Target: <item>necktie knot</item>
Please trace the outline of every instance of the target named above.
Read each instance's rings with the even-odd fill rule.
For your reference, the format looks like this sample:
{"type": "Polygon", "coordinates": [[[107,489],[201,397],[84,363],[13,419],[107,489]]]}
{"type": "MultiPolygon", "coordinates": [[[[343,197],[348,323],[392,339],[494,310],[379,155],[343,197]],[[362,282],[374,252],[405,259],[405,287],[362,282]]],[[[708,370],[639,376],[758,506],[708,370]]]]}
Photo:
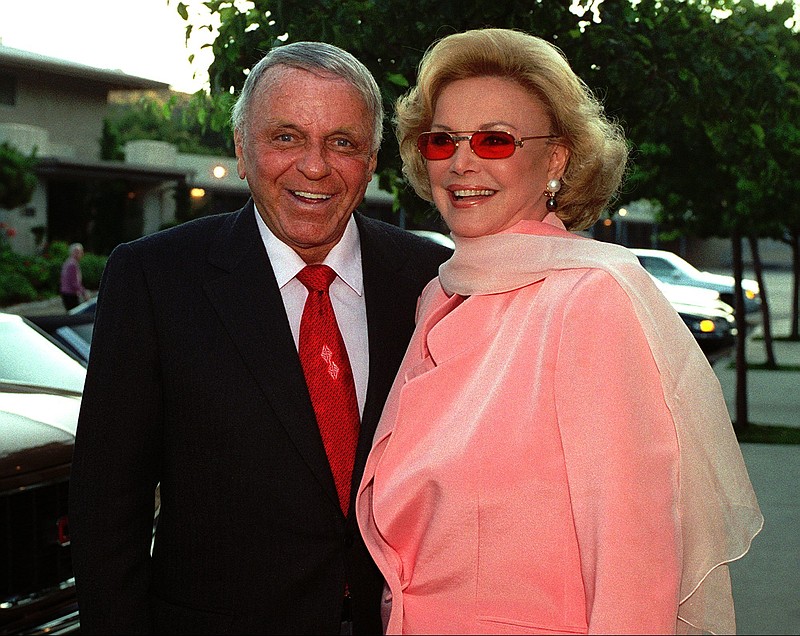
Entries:
{"type": "Polygon", "coordinates": [[[330,285],[336,277],[336,274],[329,266],[320,264],[308,265],[299,272],[296,277],[309,291],[327,291],[330,285]]]}

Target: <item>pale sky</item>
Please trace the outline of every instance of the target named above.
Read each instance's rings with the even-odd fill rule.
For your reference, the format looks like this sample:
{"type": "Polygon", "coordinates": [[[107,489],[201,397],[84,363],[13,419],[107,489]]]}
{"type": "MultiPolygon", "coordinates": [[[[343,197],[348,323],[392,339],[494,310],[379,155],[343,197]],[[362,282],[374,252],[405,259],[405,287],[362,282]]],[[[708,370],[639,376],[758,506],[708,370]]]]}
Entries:
{"type": "MultiPolygon", "coordinates": [[[[120,70],[128,74],[168,83],[176,90],[193,93],[207,84],[207,69],[213,58],[209,49],[200,50],[200,44],[213,41],[209,31],[204,29],[193,36],[188,50],[184,42],[186,24],[176,12],[176,0],[129,0],[0,0],[0,43],[6,46],[102,68],[120,70]],[[195,61],[190,65],[187,57],[195,52],[195,61]]],[[[185,1],[196,12],[204,10],[198,1],[185,1]]],[[[206,23],[192,19],[193,24],[206,23]]]]}

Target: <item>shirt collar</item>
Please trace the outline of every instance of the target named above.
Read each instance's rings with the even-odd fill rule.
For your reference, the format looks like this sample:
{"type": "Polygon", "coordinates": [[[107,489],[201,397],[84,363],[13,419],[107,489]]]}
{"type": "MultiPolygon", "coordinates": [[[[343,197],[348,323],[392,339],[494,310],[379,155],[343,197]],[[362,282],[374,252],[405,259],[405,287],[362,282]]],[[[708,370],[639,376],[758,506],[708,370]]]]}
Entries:
{"type": "MultiPolygon", "coordinates": [[[[334,270],[338,276],[359,296],[363,296],[363,273],[361,265],[361,249],[358,230],[355,220],[351,214],[341,239],[331,250],[323,262],[334,270]]],[[[294,250],[275,236],[266,224],[257,209],[255,209],[256,222],[263,242],[274,271],[279,288],[282,288],[295,277],[306,264],[294,250]]]]}

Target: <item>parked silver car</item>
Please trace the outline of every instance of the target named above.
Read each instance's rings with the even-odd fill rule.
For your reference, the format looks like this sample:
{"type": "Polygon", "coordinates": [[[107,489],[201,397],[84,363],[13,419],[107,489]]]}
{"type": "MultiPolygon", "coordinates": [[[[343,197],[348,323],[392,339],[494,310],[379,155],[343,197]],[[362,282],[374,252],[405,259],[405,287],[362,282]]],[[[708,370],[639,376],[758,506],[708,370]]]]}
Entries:
{"type": "MultiPolygon", "coordinates": [[[[716,274],[700,270],[681,257],[669,251],[652,249],[632,248],[631,250],[637,257],[644,268],[653,276],[663,282],[675,285],[684,285],[709,289],[719,292],[721,300],[731,306],[735,306],[734,297],[735,282],[733,276],[716,274]]],[[[757,281],[749,279],[743,279],[742,283],[745,313],[749,322],[758,320],[761,303],[760,291],[757,281]]]]}
{"type": "Polygon", "coordinates": [[[72,451],[85,374],[85,367],[71,357],[22,317],[0,313],[0,550],[3,566],[0,570],[0,634],[56,634],[77,633],[79,623],[71,560],[67,500],[72,451]]]}
{"type": "Polygon", "coordinates": [[[665,283],[653,277],[656,284],[683,320],[707,357],[712,362],[730,353],[734,347],[738,331],[735,324],[733,307],[721,300],[719,292],[704,288],[665,283]]]}
{"type": "Polygon", "coordinates": [[[93,331],[96,305],[96,296],[72,309],[68,313],[26,315],[26,318],[53,338],[61,347],[85,366],[88,362],[93,331]]]}

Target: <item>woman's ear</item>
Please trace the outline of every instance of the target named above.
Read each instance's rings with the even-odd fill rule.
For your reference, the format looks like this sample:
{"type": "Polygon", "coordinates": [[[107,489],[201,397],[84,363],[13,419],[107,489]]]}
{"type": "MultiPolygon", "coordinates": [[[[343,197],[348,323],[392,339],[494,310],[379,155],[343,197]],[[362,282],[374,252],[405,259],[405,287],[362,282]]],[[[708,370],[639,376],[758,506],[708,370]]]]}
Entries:
{"type": "Polygon", "coordinates": [[[548,179],[560,179],[562,178],[567,166],[570,154],[569,149],[565,146],[554,142],[551,146],[551,150],[548,169],[548,179]]]}

